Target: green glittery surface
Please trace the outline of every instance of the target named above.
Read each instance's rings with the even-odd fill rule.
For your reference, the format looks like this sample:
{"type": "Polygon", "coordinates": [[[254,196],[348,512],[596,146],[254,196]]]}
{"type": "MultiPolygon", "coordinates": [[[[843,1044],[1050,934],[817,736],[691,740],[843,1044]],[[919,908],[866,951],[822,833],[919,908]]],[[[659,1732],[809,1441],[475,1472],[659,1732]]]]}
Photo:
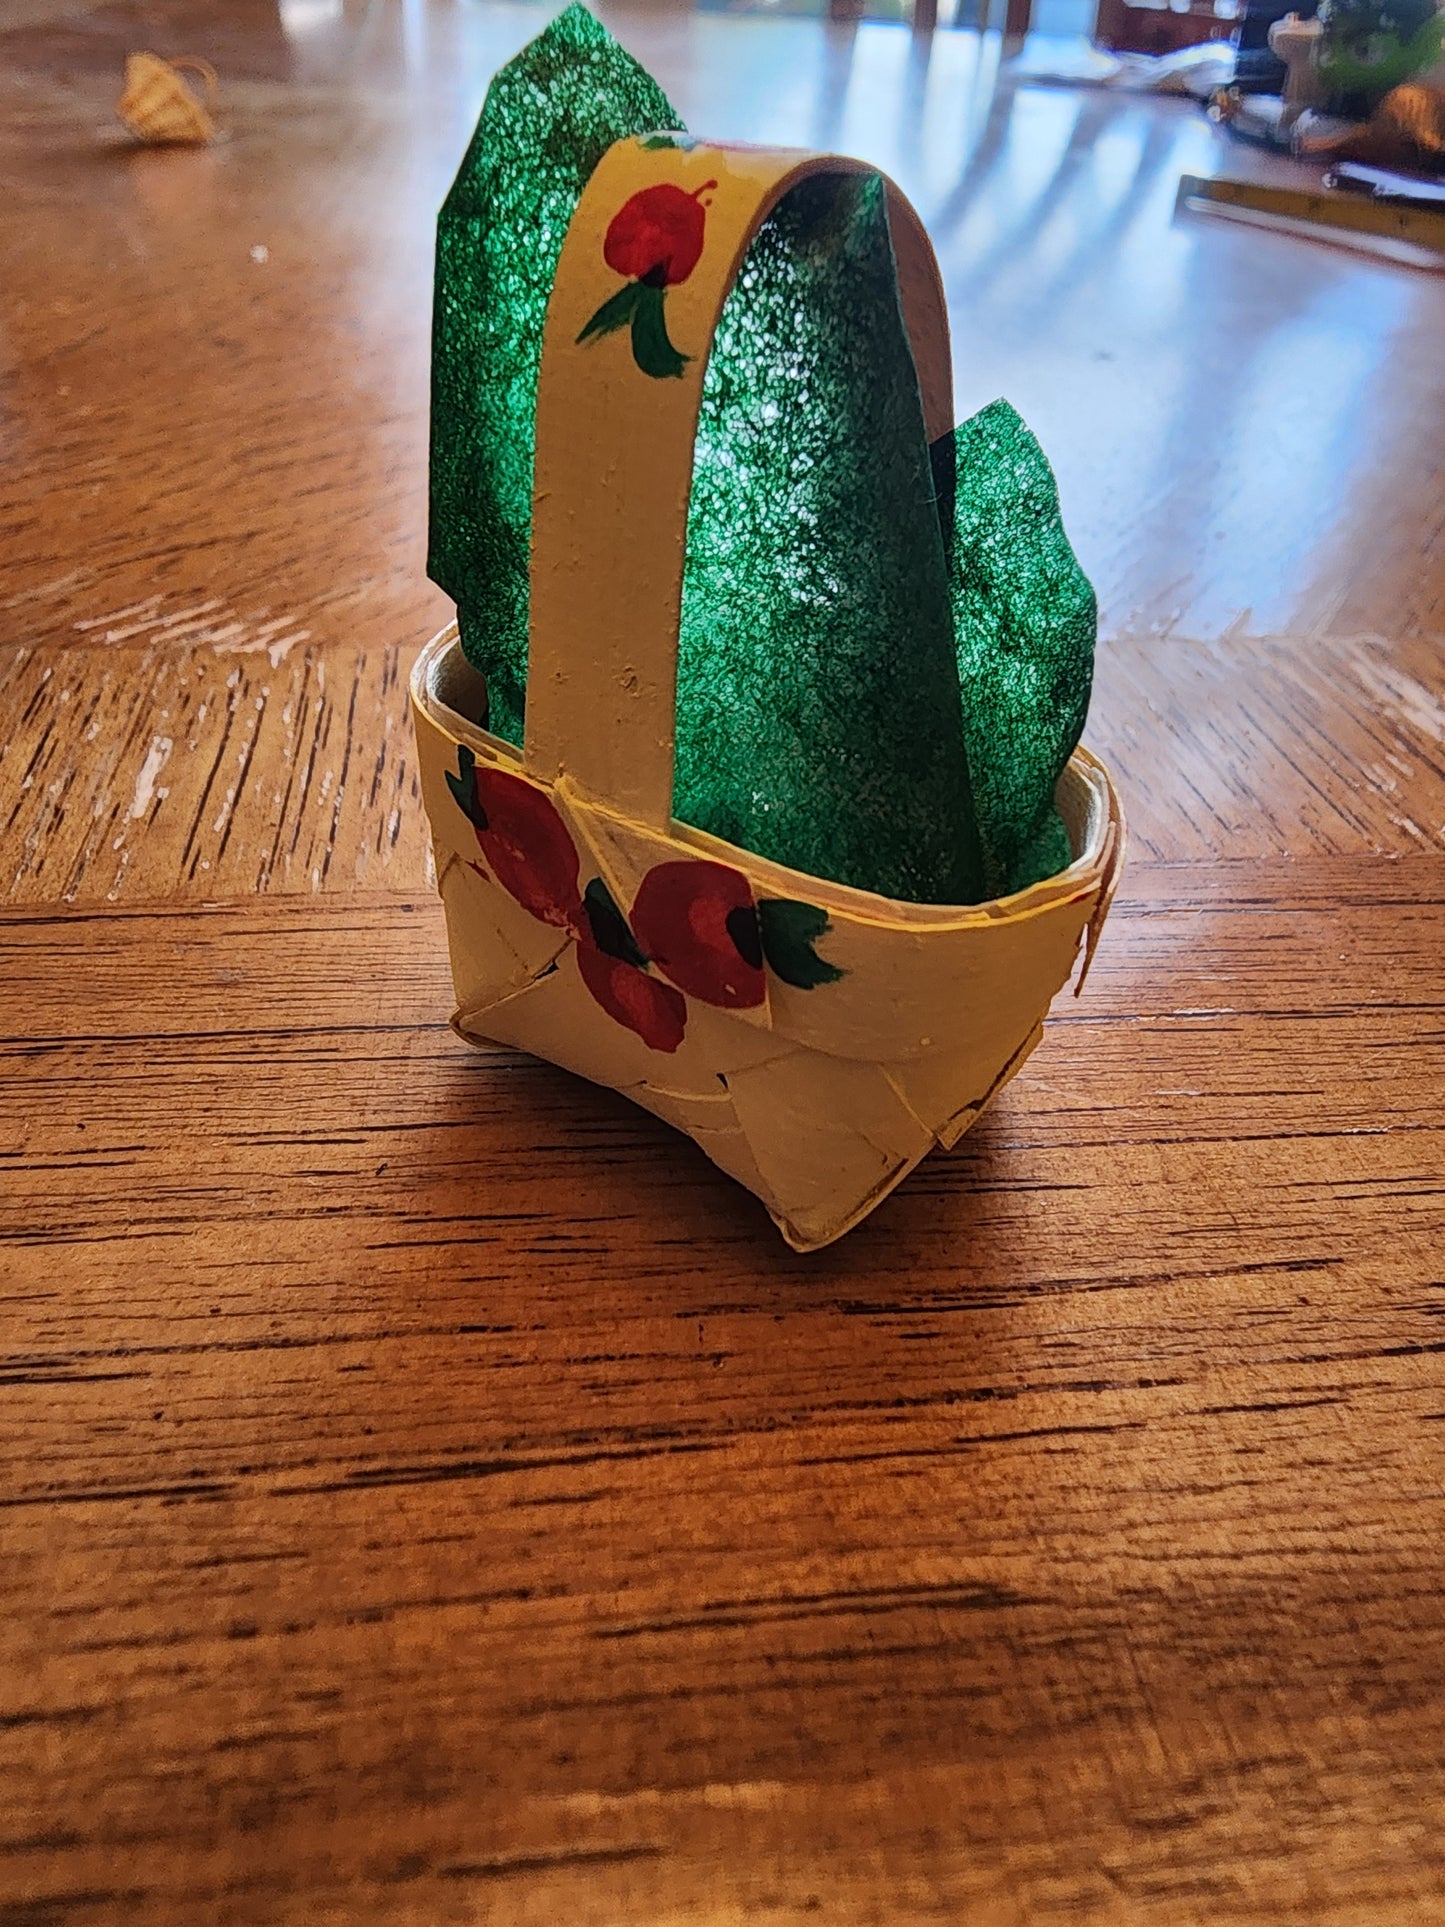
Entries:
{"type": "Polygon", "coordinates": [[[968,754],[989,896],[1007,893],[1054,874],[1071,860],[1067,834],[1053,802],[1056,783],[1082,733],[1089,705],[1096,629],[1096,599],[1064,533],[1053,473],[1036,439],[1007,401],[996,401],[961,425],[952,437],[956,482],[949,576],[968,754]]]}
{"type": "Polygon", "coordinates": [[[433,325],[430,575],[456,603],[464,651],[488,679],[492,729],[520,747],[527,658],[528,576],[536,396],[546,307],[568,225],[593,169],[616,139],[681,124],[657,85],[584,7],[574,4],[493,78],[477,128],[439,217],[433,325]]]}
{"type": "MultiPolygon", "coordinates": [[[[674,810],[678,818],[808,872],[916,901],[976,902],[1051,874],[1070,859],[1052,790],[1084,723],[1092,665],[1095,603],[1062,530],[1053,478],[1037,443],[1007,404],[997,402],[928,451],[878,178],[826,177],[795,188],[760,231],[724,309],[705,377],[690,505],[679,660],[674,810]]],[[[490,681],[492,729],[520,744],[524,701],[534,408],[545,306],[567,224],[593,167],[616,138],[681,124],[653,83],[581,6],[572,6],[498,75],[439,223],[434,329],[431,574],[457,602],[464,651],[490,681]]]]}
{"type": "Polygon", "coordinates": [[[970,799],[948,590],[916,377],[900,311],[880,177],[829,176],[795,187],[760,232],[723,310],[705,377],[694,463],[680,638],[674,810],[678,817],[780,862],[905,899],[964,902],[984,894],[970,799]]]}

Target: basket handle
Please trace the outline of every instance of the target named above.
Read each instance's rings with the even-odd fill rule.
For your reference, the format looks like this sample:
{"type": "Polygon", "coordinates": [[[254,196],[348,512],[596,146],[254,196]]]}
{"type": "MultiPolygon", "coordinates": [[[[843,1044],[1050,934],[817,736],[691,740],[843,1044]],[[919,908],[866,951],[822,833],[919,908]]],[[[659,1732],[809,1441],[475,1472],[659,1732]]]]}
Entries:
{"type": "Polygon", "coordinates": [[[173,70],[194,72],[201,80],[204,87],[207,105],[213,108],[218,104],[219,88],[217,75],[213,66],[200,56],[180,55],[172,58],[168,63],[173,70]]]}
{"type": "MultiPolygon", "coordinates": [[[[875,173],[856,160],[789,150],[675,144],[658,136],[616,142],[594,171],[569,226],[547,312],[537,401],[531,568],[531,608],[524,767],[541,781],[567,780],[579,793],[661,833],[671,825],[677,653],[694,441],[708,353],[721,310],[754,234],[787,190],[812,175],[875,173]],[[696,265],[665,289],[666,335],[686,359],[679,374],[649,375],[635,361],[626,326],[578,341],[610,297],[626,300],[629,283],[603,256],[613,219],[635,195],[665,183],[682,193],[662,199],[664,214],[686,196],[703,210],[703,247],[696,265]]],[[[929,442],[954,427],[947,311],[934,253],[916,213],[894,185],[884,180],[902,309],[917,369],[929,442]]],[[[685,245],[665,274],[687,266],[685,245]]]]}

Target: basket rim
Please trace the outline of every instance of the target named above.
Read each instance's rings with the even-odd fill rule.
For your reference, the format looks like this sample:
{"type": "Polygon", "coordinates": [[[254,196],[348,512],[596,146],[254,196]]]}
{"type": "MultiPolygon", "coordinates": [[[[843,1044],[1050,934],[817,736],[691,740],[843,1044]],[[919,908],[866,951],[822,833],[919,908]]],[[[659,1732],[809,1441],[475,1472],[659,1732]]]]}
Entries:
{"type": "MultiPolygon", "coordinates": [[[[1076,856],[1063,871],[1009,895],[970,905],[926,904],[893,898],[791,868],[673,818],[663,835],[702,857],[729,864],[776,894],[803,898],[855,921],[910,927],[920,932],[1026,920],[1061,903],[1110,892],[1121,864],[1126,831],[1119,798],[1106,764],[1080,743],[1059,780],[1057,796],[1076,856]]],[[[468,719],[445,702],[435,687],[440,669],[461,649],[458,624],[454,618],[419,651],[410,675],[410,695],[415,710],[428,724],[546,790],[556,790],[567,804],[631,823],[625,812],[571,784],[565,774],[554,784],[527,770],[517,747],[468,719]]],[[[653,827],[637,822],[638,836],[655,841],[660,833],[653,827]]]]}

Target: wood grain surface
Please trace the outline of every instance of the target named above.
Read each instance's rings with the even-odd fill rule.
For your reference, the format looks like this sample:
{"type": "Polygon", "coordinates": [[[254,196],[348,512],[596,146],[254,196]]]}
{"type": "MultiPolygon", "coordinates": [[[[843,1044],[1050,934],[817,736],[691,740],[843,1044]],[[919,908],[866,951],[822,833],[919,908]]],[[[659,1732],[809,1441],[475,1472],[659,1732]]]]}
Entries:
{"type": "Polygon", "coordinates": [[[273,0],[23,0],[0,37],[0,1418],[0,1926],[656,1927],[1423,1922],[1445,1917],[1445,880],[1444,283],[1319,246],[1170,216],[1179,171],[1271,172],[1180,104],[1028,86],[999,66],[997,37],[656,10],[608,15],[700,130],[860,151],[894,171],[936,235],[950,292],[961,412],[1006,392],[1048,446],[1105,621],[1090,736],[1124,789],[1137,851],[1082,999],[1062,999],[1039,1050],[979,1126],[837,1247],[802,1259],[694,1148],[612,1094],[456,1037],[404,698],[412,655],[449,612],[423,573],[430,223],[492,72],[545,17],[518,5],[280,6],[273,0]],[[107,119],[132,45],[216,60],[227,140],[206,153],[133,153],[107,119]]]}
{"type": "Polygon", "coordinates": [[[614,1096],[450,1036],[438,911],[395,897],[95,914],[13,911],[5,930],[10,1009],[0,1133],[10,1184],[3,1635],[13,1879],[41,1918],[460,1920],[795,1919],[899,1919],[1242,1918],[1387,1919],[1445,1882],[1434,1810],[1441,1762],[1440,1209],[1445,1110],[1438,984],[1445,906],[1417,869],[1334,863],[1139,867],[1084,1007],[1065,1013],[993,1115],[837,1249],[800,1261],[702,1156],[614,1096]]]}
{"type": "MultiPolygon", "coordinates": [[[[414,650],[325,646],[281,634],[275,642],[209,610],[167,618],[145,608],[122,613],[102,631],[116,642],[0,650],[0,891],[14,903],[84,903],[386,888],[420,892],[433,881],[404,691],[414,650]]],[[[1393,644],[1372,635],[1343,638],[1228,638],[1211,641],[1113,639],[1102,647],[1088,739],[1126,790],[1134,848],[1163,860],[1439,851],[1445,831],[1445,710],[1436,643],[1393,644]]]]}

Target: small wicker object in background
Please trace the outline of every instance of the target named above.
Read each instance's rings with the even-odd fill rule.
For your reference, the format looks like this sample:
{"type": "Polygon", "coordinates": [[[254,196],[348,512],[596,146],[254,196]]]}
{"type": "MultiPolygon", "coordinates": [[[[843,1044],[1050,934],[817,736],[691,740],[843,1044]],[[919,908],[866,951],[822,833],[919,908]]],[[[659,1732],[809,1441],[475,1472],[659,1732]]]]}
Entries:
{"type": "Polygon", "coordinates": [[[136,137],[149,144],[209,144],[215,137],[215,127],[206,107],[214,108],[218,92],[216,73],[209,63],[199,57],[181,56],[170,62],[148,51],[127,56],[124,92],[117,104],[117,115],[136,137]],[[204,84],[207,105],[203,106],[182,76],[183,68],[196,72],[204,84]]]}

